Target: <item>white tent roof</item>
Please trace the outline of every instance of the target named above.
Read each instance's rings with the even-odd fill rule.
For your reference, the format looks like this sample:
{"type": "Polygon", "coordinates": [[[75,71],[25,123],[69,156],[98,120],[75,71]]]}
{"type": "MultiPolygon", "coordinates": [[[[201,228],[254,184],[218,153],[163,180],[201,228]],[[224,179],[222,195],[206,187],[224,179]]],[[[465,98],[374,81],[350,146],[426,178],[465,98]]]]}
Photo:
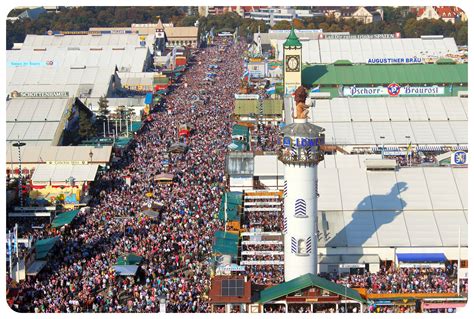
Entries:
{"type": "MultiPolygon", "coordinates": [[[[324,161],[318,166],[318,230],[320,247],[342,247],[346,246],[361,247],[380,247],[401,246],[412,247],[435,246],[457,246],[458,227],[461,226],[461,245],[467,246],[468,168],[438,167],[419,167],[401,168],[395,171],[367,171],[363,161],[374,156],[360,155],[326,155],[324,161]]],[[[276,176],[276,167],[271,166],[266,172],[269,176],[276,176]]],[[[264,155],[257,160],[263,162],[264,155]]],[[[277,173],[283,176],[283,170],[277,173]]]]}
{"type": "MultiPolygon", "coordinates": [[[[40,163],[64,161],[84,161],[89,162],[91,161],[90,152],[92,152],[92,162],[101,163],[108,163],[110,159],[112,150],[112,146],[103,146],[99,147],[89,146],[32,146],[28,144],[21,148],[21,157],[23,163],[40,163]]],[[[6,152],[6,158],[7,164],[14,163],[18,163],[18,150],[7,143],[6,152]]]]}
{"type": "MultiPolygon", "coordinates": [[[[414,97],[388,98],[336,98],[329,100],[316,100],[315,107],[310,108],[309,121],[326,129],[326,143],[342,145],[379,145],[383,143],[379,136],[385,136],[384,144],[406,146],[409,142],[405,136],[410,136],[410,141],[415,145],[452,145],[468,143],[468,116],[466,111],[467,99],[456,97],[414,97]]],[[[285,116],[287,124],[292,123],[291,108],[294,101],[285,98],[285,116]]]]}
{"type": "MultiPolygon", "coordinates": [[[[347,59],[354,63],[365,63],[370,59],[390,58],[439,57],[449,54],[457,53],[458,51],[454,38],[441,38],[433,39],[411,38],[397,38],[395,39],[325,39],[302,41],[302,51],[303,63],[322,63],[329,64],[341,59],[347,59]]],[[[287,39],[276,40],[279,60],[283,60],[283,44],[287,39]]]]}
{"type": "Polygon", "coordinates": [[[6,110],[6,141],[18,141],[18,139],[32,146],[40,144],[43,145],[51,145],[56,133],[59,128],[60,122],[69,104],[72,103],[70,99],[37,99],[15,98],[7,101],[6,110]]]}
{"type": "Polygon", "coordinates": [[[254,158],[254,176],[274,176],[278,169],[278,175],[282,175],[284,172],[284,167],[283,163],[278,160],[276,155],[272,155],[262,156],[256,155],[254,158]]]}
{"type": "Polygon", "coordinates": [[[57,182],[64,183],[69,177],[73,176],[76,182],[94,181],[98,168],[99,164],[81,165],[59,165],[40,164],[36,168],[31,179],[33,183],[49,183],[50,181],[53,183],[57,182]]]}

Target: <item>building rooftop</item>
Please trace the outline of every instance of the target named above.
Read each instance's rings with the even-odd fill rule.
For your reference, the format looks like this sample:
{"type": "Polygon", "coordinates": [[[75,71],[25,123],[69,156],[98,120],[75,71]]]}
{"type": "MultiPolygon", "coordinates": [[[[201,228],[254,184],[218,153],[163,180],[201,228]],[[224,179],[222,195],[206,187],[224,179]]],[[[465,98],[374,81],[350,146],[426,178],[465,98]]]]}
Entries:
{"type": "Polygon", "coordinates": [[[302,72],[302,82],[304,86],[329,85],[372,85],[396,83],[401,84],[458,84],[462,83],[467,84],[468,80],[467,74],[468,68],[468,64],[412,64],[404,65],[398,64],[384,65],[378,64],[368,65],[364,64],[354,65],[340,65],[330,64],[328,65],[304,65],[302,72]]]}
{"type": "MultiPolygon", "coordinates": [[[[372,98],[340,98],[315,100],[316,106],[310,108],[309,121],[325,129],[326,144],[351,145],[381,145],[380,136],[385,136],[384,145],[399,145],[406,146],[408,142],[406,136],[410,136],[411,143],[421,145],[452,145],[468,143],[468,99],[456,97],[376,97],[372,98]]],[[[285,99],[285,117],[288,124],[293,122],[291,115],[291,103],[294,103],[293,99],[285,99]]]]}
{"type": "MultiPolygon", "coordinates": [[[[448,54],[454,54],[459,52],[456,44],[454,38],[403,38],[381,39],[323,39],[317,40],[317,35],[298,34],[302,43],[302,59],[303,63],[333,63],[338,60],[345,59],[349,60],[353,63],[366,63],[370,59],[393,58],[410,58],[417,57],[421,58],[438,57],[448,54]],[[306,41],[301,38],[313,36],[312,40],[306,41]]],[[[276,41],[278,50],[277,60],[283,60],[283,44],[285,40],[281,39],[276,41]]],[[[261,34],[262,43],[265,43],[265,34],[261,34]]]]}

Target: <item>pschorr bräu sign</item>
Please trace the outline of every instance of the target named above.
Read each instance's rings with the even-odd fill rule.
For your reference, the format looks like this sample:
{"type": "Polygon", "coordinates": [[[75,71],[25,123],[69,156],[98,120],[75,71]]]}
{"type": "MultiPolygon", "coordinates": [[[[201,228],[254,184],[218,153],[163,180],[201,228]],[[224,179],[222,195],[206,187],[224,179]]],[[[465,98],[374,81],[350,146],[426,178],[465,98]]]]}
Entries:
{"type": "Polygon", "coordinates": [[[355,87],[355,86],[343,88],[343,96],[407,96],[414,95],[412,96],[427,95],[444,95],[444,87],[434,86],[419,87],[417,86],[401,86],[397,84],[393,83],[386,87],[381,86],[375,87],[355,87]]]}

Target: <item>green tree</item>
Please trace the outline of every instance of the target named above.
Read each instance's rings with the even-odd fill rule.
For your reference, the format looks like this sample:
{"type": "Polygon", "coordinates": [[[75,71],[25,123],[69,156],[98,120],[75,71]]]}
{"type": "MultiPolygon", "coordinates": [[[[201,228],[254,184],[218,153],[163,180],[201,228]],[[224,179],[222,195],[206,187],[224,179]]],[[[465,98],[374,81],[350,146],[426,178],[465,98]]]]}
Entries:
{"type": "Polygon", "coordinates": [[[276,22],[272,28],[274,30],[290,30],[291,28],[291,23],[288,21],[283,21],[285,20],[276,22]]]}
{"type": "Polygon", "coordinates": [[[87,139],[96,135],[97,132],[95,127],[92,123],[91,120],[91,116],[88,116],[87,112],[80,111],[79,114],[79,128],[78,133],[81,139],[87,139]]]}
{"type": "Polygon", "coordinates": [[[98,102],[99,108],[97,114],[98,112],[99,116],[105,118],[110,112],[108,109],[108,102],[109,102],[105,96],[101,96],[103,97],[100,97],[98,102]]]}

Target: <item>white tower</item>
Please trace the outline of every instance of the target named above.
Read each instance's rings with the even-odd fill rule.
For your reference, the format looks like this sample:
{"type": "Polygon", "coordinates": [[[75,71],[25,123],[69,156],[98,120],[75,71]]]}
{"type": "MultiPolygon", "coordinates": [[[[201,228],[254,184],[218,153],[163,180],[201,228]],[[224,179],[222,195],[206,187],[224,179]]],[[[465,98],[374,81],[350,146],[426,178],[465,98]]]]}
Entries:
{"type": "Polygon", "coordinates": [[[320,148],[324,143],[325,138],[324,129],[318,126],[308,123],[306,119],[296,119],[293,123],[283,128],[283,147],[278,159],[284,163],[285,172],[284,191],[284,229],[285,282],[309,273],[317,275],[317,204],[318,196],[317,185],[318,181],[317,174],[317,166],[324,156],[320,148]]]}

